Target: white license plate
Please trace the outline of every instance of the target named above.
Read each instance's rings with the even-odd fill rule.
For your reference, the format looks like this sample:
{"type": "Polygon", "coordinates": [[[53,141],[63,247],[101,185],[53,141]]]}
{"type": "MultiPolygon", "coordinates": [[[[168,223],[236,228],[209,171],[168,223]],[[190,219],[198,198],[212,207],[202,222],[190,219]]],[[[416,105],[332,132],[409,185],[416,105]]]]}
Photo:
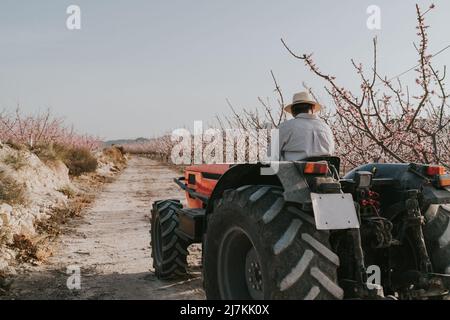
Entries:
{"type": "Polygon", "coordinates": [[[316,225],[317,230],[332,230],[345,229],[358,228],[360,227],[352,195],[350,194],[323,194],[311,193],[312,202],[316,225]]]}

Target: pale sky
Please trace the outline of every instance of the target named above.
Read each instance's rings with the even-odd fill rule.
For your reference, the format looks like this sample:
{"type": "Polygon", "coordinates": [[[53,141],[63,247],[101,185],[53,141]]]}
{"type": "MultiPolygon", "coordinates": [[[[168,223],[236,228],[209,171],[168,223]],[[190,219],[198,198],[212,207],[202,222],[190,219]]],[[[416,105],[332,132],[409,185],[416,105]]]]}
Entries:
{"type": "MultiPolygon", "coordinates": [[[[189,126],[196,120],[211,122],[216,114],[227,113],[226,97],[237,106],[258,106],[257,96],[274,96],[270,70],[274,71],[287,99],[300,89],[303,81],[316,88],[324,86],[300,62],[289,56],[279,40],[282,36],[297,53],[314,53],[316,62],[322,69],[334,74],[343,85],[351,87],[357,83],[349,58],[366,63],[371,61],[373,36],[378,36],[381,73],[393,76],[415,65],[417,58],[412,44],[415,39],[415,1],[360,0],[338,1],[315,1],[159,0],[70,0],[44,0],[36,1],[14,0],[0,0],[0,109],[13,110],[18,103],[25,112],[36,112],[49,108],[56,114],[63,117],[79,131],[97,135],[105,139],[151,137],[178,127],[189,126]],[[66,28],[66,9],[71,3],[81,7],[81,30],[71,31],[66,28]],[[372,4],[381,7],[381,31],[370,30],[366,27],[367,7],[372,4]]],[[[430,31],[430,54],[450,44],[450,1],[433,1],[437,8],[427,15],[430,31]]],[[[437,65],[449,63],[450,49],[435,58],[437,65]]],[[[429,7],[432,1],[420,1],[423,8],[429,7]]]]}

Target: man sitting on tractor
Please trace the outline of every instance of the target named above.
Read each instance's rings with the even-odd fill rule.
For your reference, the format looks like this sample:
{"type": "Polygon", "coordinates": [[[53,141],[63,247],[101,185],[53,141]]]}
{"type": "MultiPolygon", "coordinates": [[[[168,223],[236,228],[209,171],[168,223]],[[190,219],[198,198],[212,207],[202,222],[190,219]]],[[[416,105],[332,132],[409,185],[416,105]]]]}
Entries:
{"type": "Polygon", "coordinates": [[[333,154],[335,147],[333,133],[329,126],[315,114],[321,109],[320,104],[313,100],[307,92],[300,92],[293,95],[293,102],[284,108],[288,113],[291,113],[294,118],[283,123],[279,126],[279,137],[280,161],[292,161],[305,159],[310,157],[323,156],[329,156],[333,154]]]}

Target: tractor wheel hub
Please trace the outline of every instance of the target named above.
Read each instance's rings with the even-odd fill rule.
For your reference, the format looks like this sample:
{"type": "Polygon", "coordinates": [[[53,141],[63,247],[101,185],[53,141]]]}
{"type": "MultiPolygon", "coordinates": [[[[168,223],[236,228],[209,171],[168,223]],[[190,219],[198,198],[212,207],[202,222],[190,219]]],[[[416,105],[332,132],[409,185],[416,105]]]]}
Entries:
{"type": "Polygon", "coordinates": [[[261,269],[259,260],[254,246],[247,254],[246,259],[245,269],[246,277],[246,281],[249,292],[252,298],[256,300],[260,300],[264,298],[263,291],[263,281],[261,269]]]}

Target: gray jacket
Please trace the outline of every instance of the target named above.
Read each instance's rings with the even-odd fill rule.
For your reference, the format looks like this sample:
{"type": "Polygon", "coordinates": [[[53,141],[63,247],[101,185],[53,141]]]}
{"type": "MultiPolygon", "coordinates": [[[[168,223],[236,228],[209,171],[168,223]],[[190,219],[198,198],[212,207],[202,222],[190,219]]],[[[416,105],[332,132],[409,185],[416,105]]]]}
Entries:
{"type": "Polygon", "coordinates": [[[333,155],[335,147],[333,134],[329,126],[315,114],[299,114],[293,119],[286,121],[279,126],[279,137],[280,159],[282,161],[286,161],[301,160],[309,157],[318,156],[324,156],[333,155]]]}

